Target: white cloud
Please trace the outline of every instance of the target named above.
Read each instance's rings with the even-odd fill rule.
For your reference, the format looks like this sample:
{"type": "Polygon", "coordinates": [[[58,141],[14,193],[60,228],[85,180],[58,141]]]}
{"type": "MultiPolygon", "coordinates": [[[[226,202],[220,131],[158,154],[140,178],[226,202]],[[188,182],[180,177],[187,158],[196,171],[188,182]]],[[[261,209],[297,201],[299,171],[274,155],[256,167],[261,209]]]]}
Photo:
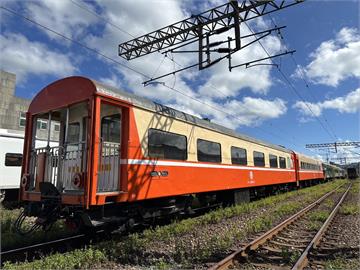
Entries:
{"type": "Polygon", "coordinates": [[[304,75],[314,83],[322,84],[336,87],[341,81],[351,77],[360,78],[360,35],[357,29],[344,27],[340,30],[334,39],[322,42],[318,48],[310,55],[311,61],[306,67],[298,67],[294,75],[296,77],[300,77],[304,75]]]}
{"type": "Polygon", "coordinates": [[[99,81],[107,85],[117,88],[121,88],[121,87],[123,84],[119,77],[112,73],[110,77],[105,77],[99,78],[99,81]]]}
{"type": "Polygon", "coordinates": [[[0,37],[0,43],[1,57],[0,55],[1,68],[8,71],[13,72],[17,75],[17,78],[20,83],[24,82],[29,74],[42,75],[48,75],[65,76],[73,74],[76,70],[76,68],[72,63],[69,56],[67,55],[50,50],[45,44],[38,42],[33,42],[29,40],[24,36],[20,34],[4,33],[0,37]]]}
{"type": "MultiPolygon", "coordinates": [[[[23,6],[27,15],[33,18],[38,22],[66,35],[78,40],[108,56],[134,68],[150,77],[154,77],[197,62],[197,54],[174,54],[177,65],[171,59],[172,55],[165,56],[159,53],[154,53],[128,62],[118,57],[118,47],[119,43],[150,32],[188,17],[198,8],[202,10],[224,3],[218,0],[192,5],[196,0],[176,1],[156,1],[150,3],[146,0],[124,0],[120,2],[99,0],[95,2],[87,2],[76,0],[63,1],[47,0],[24,2],[23,6]],[[76,6],[73,2],[83,5],[119,27],[117,28],[76,6]]],[[[98,59],[109,65],[109,75],[95,78],[112,86],[130,89],[136,94],[149,98],[201,117],[208,117],[218,123],[233,127],[244,125],[258,124],[268,119],[279,117],[286,112],[286,103],[279,99],[271,100],[247,97],[239,101],[237,97],[242,89],[246,88],[257,94],[266,94],[272,83],[269,66],[260,66],[247,69],[242,67],[229,72],[226,59],[206,70],[200,72],[195,68],[158,80],[182,92],[164,87],[161,83],[149,85],[145,88],[142,84],[147,78],[102,57],[98,56],[98,59]],[[238,117],[228,116],[235,113],[238,117]]],[[[6,53],[6,65],[13,67],[20,77],[25,78],[29,73],[42,74],[55,74],[59,76],[65,76],[75,71],[74,64],[70,61],[69,56],[50,51],[45,45],[27,40],[24,36],[7,36],[8,41],[7,48],[13,43],[13,53],[8,49],[6,53]],[[25,60],[27,55],[33,58],[31,62],[25,60]]],[[[242,63],[266,56],[259,44],[255,43],[250,47],[233,55],[233,65],[242,63]]],[[[271,54],[278,52],[281,46],[279,40],[273,37],[267,37],[261,41],[271,54]]],[[[257,31],[268,26],[268,23],[259,18],[248,23],[257,31]]],[[[227,39],[227,35],[233,35],[233,30],[213,38],[218,39],[227,39]]],[[[241,31],[244,35],[251,32],[243,24],[241,31]]],[[[50,38],[60,42],[59,37],[46,33],[50,38]]],[[[67,47],[72,43],[65,43],[67,47]]]]}
{"type": "Polygon", "coordinates": [[[337,110],[342,113],[354,113],[360,110],[360,88],[359,88],[349,93],[345,96],[332,99],[326,100],[322,102],[314,103],[300,101],[296,102],[293,107],[297,109],[305,116],[312,117],[321,115],[323,110],[328,109],[332,109],[337,110]]]}
{"type": "MultiPolygon", "coordinates": [[[[235,128],[241,125],[250,126],[259,124],[265,120],[277,118],[285,114],[287,110],[286,103],[282,100],[278,98],[271,100],[267,100],[260,98],[245,97],[242,101],[237,100],[233,100],[226,102],[223,106],[226,110],[237,117],[231,119],[234,123],[230,122],[227,126],[235,128]]],[[[223,119],[221,118],[217,118],[218,123],[222,123],[223,119]]],[[[229,116],[226,116],[225,119],[229,119],[229,116]]]]}
{"type": "MultiPolygon", "coordinates": [[[[93,7],[85,3],[85,2],[77,0],[68,0],[64,1],[54,0],[44,0],[40,1],[25,1],[25,13],[39,23],[44,25],[56,31],[71,37],[74,38],[86,33],[85,29],[93,23],[94,23],[99,19],[81,9],[72,3],[72,1],[89,9],[93,7]]],[[[64,41],[61,37],[53,34],[45,29],[39,28],[52,39],[56,39],[64,41]]]]}
{"type": "MultiPolygon", "coordinates": [[[[114,68],[121,74],[124,84],[136,94],[167,104],[178,109],[211,118],[215,121],[224,124],[223,118],[227,118],[228,126],[237,127],[241,125],[248,125],[255,124],[267,119],[278,117],[283,113],[271,115],[273,111],[268,111],[269,115],[260,115],[261,110],[250,113],[243,110],[239,114],[243,113],[242,120],[236,119],[228,116],[211,107],[224,108],[224,100],[234,106],[237,103],[248,102],[252,99],[237,102],[236,98],[242,89],[247,88],[257,94],[266,94],[272,83],[269,66],[260,66],[247,69],[243,67],[229,72],[226,59],[210,68],[200,72],[195,68],[158,80],[185,93],[187,97],[160,84],[154,84],[144,87],[141,83],[148,79],[115,63],[114,68]],[[210,107],[196,101],[193,99],[198,99],[210,105],[210,107]]],[[[117,59],[151,77],[155,77],[197,62],[197,54],[174,54],[175,60],[180,66],[169,60],[170,54],[166,59],[161,53],[153,53],[143,57],[126,62],[119,58],[117,48],[119,43],[129,40],[136,36],[142,35],[188,17],[189,15],[180,1],[158,1],[150,5],[144,0],[136,3],[136,9],[132,0],[121,1],[121,5],[114,1],[97,1],[98,5],[102,8],[102,16],[106,17],[114,24],[121,27],[122,31],[108,24],[104,24],[104,30],[99,34],[93,34],[87,38],[87,42],[90,46],[98,49],[105,54],[117,59]],[[132,35],[127,35],[125,31],[132,35]]],[[[256,43],[251,46],[233,55],[233,65],[267,56],[260,45],[256,43]]],[[[281,47],[279,40],[273,37],[267,37],[261,41],[271,54],[278,53],[281,47]]],[[[266,27],[266,22],[253,20],[253,28],[266,27]]],[[[221,36],[216,37],[213,41],[220,39],[227,39],[227,35],[233,34],[231,29],[231,33],[225,33],[221,36]]],[[[245,25],[241,30],[243,34],[250,33],[245,25]]],[[[277,109],[281,105],[277,99],[275,103],[277,109]]],[[[286,111],[285,103],[283,103],[282,111],[286,111]]],[[[265,103],[265,99],[260,99],[265,103]]]]}

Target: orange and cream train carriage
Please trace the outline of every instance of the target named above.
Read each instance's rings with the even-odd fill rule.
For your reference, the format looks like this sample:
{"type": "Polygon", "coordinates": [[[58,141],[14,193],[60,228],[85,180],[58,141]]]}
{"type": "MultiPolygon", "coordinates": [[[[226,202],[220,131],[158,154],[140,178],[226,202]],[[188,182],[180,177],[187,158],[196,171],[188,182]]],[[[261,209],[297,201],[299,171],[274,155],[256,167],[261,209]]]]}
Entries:
{"type": "Polygon", "coordinates": [[[199,207],[219,203],[237,203],[249,200],[251,194],[287,187],[296,187],[308,181],[324,179],[321,163],[316,160],[295,153],[291,150],[239,134],[229,129],[201,119],[83,77],[69,77],[57,81],[42,89],[33,100],[28,110],[22,172],[20,199],[28,203],[23,215],[38,216],[37,223],[46,227],[59,218],[66,218],[68,222],[80,223],[89,226],[100,224],[106,221],[121,223],[183,211],[191,211],[195,206],[199,207]],[[49,129],[48,140],[50,142],[50,126],[56,123],[61,128],[57,146],[35,148],[36,124],[39,119],[47,120],[49,129]]]}

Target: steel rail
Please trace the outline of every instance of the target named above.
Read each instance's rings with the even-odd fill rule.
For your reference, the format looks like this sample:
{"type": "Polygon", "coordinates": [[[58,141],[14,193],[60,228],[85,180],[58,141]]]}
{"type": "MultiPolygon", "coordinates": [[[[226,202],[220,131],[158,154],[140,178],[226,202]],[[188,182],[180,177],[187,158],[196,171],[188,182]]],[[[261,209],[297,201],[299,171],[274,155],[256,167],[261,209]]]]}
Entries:
{"type": "Polygon", "coordinates": [[[280,231],[297,220],[310,210],[317,206],[324,200],[331,195],[341,187],[345,185],[345,183],[338,186],[331,191],[327,193],[317,200],[301,210],[271,229],[248,244],[244,247],[239,249],[208,269],[211,270],[222,269],[226,269],[234,263],[239,257],[244,256],[251,251],[257,249],[261,245],[270,239],[280,231]]]}
{"type": "Polygon", "coordinates": [[[85,241],[89,241],[86,238],[87,234],[80,234],[55,240],[45,242],[14,249],[3,251],[2,250],[0,254],[0,258],[1,264],[7,261],[22,261],[22,259],[29,259],[29,253],[34,255],[37,253],[43,252],[47,253],[58,248],[66,248],[69,244],[76,243],[71,247],[73,248],[80,245],[85,241]],[[78,241],[75,243],[74,241],[78,241]]]}
{"type": "Polygon", "coordinates": [[[292,270],[300,270],[306,267],[309,261],[308,256],[312,250],[316,248],[324,234],[327,230],[330,224],[336,215],[342,203],[346,197],[352,185],[351,183],[343,195],[328,217],[327,219],[314,237],[304,251],[298,260],[292,268],[292,270]]]}

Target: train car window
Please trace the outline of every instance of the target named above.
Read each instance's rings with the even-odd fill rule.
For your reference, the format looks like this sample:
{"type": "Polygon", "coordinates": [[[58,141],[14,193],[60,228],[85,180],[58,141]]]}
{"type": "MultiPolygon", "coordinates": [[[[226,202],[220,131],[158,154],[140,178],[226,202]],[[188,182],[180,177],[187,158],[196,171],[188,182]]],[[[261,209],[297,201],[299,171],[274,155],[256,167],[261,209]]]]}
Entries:
{"type": "Polygon", "coordinates": [[[277,156],[270,154],[269,155],[269,159],[270,167],[273,168],[278,168],[278,163],[277,156]]]}
{"type": "Polygon", "coordinates": [[[292,158],[291,160],[288,156],[287,159],[287,164],[286,162],[285,167],[290,168],[294,167],[293,166],[292,158]]]}
{"type": "Polygon", "coordinates": [[[68,143],[78,143],[80,138],[80,124],[77,122],[73,123],[69,123],[68,127],[67,142],[68,143]]]}
{"type": "Polygon", "coordinates": [[[264,167],[265,165],[265,158],[264,153],[255,151],[253,152],[254,160],[254,166],[259,166],[264,167]]]}
{"type": "Polygon", "coordinates": [[[205,140],[201,139],[197,139],[197,155],[198,161],[210,162],[221,163],[221,145],[218,143],[205,140]]]}
{"type": "Polygon", "coordinates": [[[180,160],[187,160],[187,140],[186,136],[154,129],[149,129],[148,134],[148,147],[149,157],[158,158],[180,160]]]}
{"type": "Polygon", "coordinates": [[[231,149],[231,156],[232,164],[247,165],[247,154],[246,149],[244,149],[232,146],[231,149]]]}
{"type": "Polygon", "coordinates": [[[286,168],[286,159],[283,157],[279,157],[279,162],[280,168],[286,168]]]}
{"type": "Polygon", "coordinates": [[[5,166],[21,166],[22,164],[22,154],[14,153],[6,153],[5,156],[5,166]]]}
{"type": "Polygon", "coordinates": [[[103,140],[104,141],[109,142],[120,143],[121,133],[120,135],[121,125],[121,115],[119,114],[115,114],[108,116],[104,116],[101,121],[101,136],[103,140]]]}

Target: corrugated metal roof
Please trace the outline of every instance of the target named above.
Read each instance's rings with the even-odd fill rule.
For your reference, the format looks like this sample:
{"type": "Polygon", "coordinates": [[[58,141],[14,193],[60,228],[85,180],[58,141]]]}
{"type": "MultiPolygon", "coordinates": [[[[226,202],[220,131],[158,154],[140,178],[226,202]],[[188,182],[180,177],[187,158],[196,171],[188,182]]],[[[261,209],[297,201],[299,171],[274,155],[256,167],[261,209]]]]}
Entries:
{"type": "Polygon", "coordinates": [[[128,102],[132,104],[137,107],[142,108],[164,115],[177,119],[181,120],[185,122],[205,128],[227,135],[237,138],[281,151],[292,153],[291,150],[281,146],[268,143],[248,136],[243,134],[237,133],[236,131],[197,117],[157,103],[150,100],[122,90],[109,86],[103,84],[99,82],[93,80],[98,92],[103,94],[117,98],[128,102]]]}

